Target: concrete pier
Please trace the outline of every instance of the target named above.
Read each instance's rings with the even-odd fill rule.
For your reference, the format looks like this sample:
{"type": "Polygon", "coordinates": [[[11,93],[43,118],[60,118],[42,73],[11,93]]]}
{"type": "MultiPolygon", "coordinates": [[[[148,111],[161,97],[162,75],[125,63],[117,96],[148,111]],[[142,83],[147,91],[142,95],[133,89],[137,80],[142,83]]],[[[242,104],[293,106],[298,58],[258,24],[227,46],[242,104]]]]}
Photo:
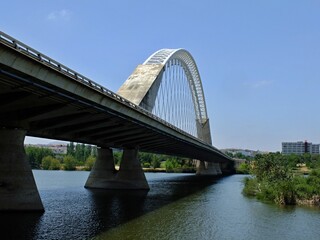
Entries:
{"type": "Polygon", "coordinates": [[[137,155],[138,155],[138,150],[134,148],[133,149],[125,148],[123,152],[123,154],[121,162],[119,171],[116,178],[118,185],[118,189],[143,189],[148,190],[149,186],[137,155]]]}
{"type": "Polygon", "coordinates": [[[197,166],[196,176],[197,175],[213,175],[211,176],[221,175],[222,173],[219,163],[215,163],[202,161],[198,161],[197,166]]]}
{"type": "Polygon", "coordinates": [[[44,211],[44,208],[38,192],[31,168],[27,159],[27,156],[24,149],[24,140],[26,131],[19,129],[12,129],[0,128],[0,211],[32,211],[36,210],[40,211],[44,211]]]}
{"type": "MultiPolygon", "coordinates": [[[[196,175],[213,175],[211,176],[221,175],[222,173],[219,163],[208,162],[202,161],[198,161],[197,164],[197,168],[196,175]]],[[[210,130],[209,119],[207,119],[207,121],[203,123],[197,121],[197,129],[198,137],[202,140],[211,145],[212,145],[211,133],[210,130]]]]}
{"type": "Polygon", "coordinates": [[[138,157],[137,159],[138,150],[134,148],[130,149],[128,148],[124,148],[121,162],[119,171],[115,171],[112,149],[108,149],[100,148],[98,151],[98,156],[95,164],[91,172],[85,185],[86,188],[116,189],[141,189],[148,190],[149,186],[146,179],[140,163],[138,157]]]}
{"type": "Polygon", "coordinates": [[[112,149],[108,148],[98,148],[97,151],[98,153],[97,158],[95,163],[85,184],[86,189],[87,188],[107,188],[107,189],[112,187],[112,181],[115,177],[116,176],[116,172],[114,162],[113,153],[112,149]]]}

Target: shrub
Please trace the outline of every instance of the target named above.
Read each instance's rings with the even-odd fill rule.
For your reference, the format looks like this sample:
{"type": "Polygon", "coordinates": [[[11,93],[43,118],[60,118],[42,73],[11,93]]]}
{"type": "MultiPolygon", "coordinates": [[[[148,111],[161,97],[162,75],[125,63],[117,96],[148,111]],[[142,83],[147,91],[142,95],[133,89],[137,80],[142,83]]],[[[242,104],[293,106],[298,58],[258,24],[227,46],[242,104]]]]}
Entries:
{"type": "Polygon", "coordinates": [[[142,163],[143,168],[150,168],[150,163],[149,162],[146,162],[142,163]]]}
{"type": "Polygon", "coordinates": [[[64,157],[63,160],[64,166],[64,170],[75,170],[76,168],[76,161],[74,157],[70,155],[68,155],[64,157]]]}
{"type": "Polygon", "coordinates": [[[96,160],[96,159],[95,157],[91,155],[92,156],[90,156],[86,159],[85,166],[85,170],[90,171],[91,171],[91,170],[93,167],[96,160]]]}
{"type": "Polygon", "coordinates": [[[54,158],[51,156],[47,156],[43,158],[41,164],[42,169],[47,170],[60,170],[60,165],[61,167],[59,160],[54,158]]]}

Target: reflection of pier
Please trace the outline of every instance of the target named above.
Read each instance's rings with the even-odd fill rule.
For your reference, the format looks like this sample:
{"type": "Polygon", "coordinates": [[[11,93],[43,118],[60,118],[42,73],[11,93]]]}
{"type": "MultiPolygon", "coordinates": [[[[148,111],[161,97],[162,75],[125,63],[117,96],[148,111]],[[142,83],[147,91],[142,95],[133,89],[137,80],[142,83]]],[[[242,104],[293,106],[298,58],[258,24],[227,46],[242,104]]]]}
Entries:
{"type": "MultiPolygon", "coordinates": [[[[23,143],[26,135],[93,144],[100,148],[97,161],[85,187],[102,188],[139,189],[149,189],[137,157],[137,152],[142,151],[187,157],[200,160],[198,167],[198,174],[206,174],[217,175],[226,169],[230,159],[211,144],[210,129],[200,77],[195,63],[192,57],[187,51],[180,49],[175,50],[167,49],[161,50],[152,55],[144,64],[138,67],[116,94],[76,72],[5,34],[0,31],[0,114],[0,165],[0,210],[42,210],[43,208],[24,150],[23,143]],[[119,172],[114,171],[112,148],[122,148],[124,153],[119,172]],[[158,101],[158,96],[163,97],[168,104],[166,108],[169,112],[162,115],[151,113],[158,101]],[[180,83],[169,91],[160,90],[165,78],[171,84],[180,83]],[[172,99],[167,97],[166,93],[172,93],[178,96],[189,95],[190,104],[179,98],[172,99]],[[192,114],[184,116],[180,110],[183,106],[191,110],[192,114]],[[186,124],[182,123],[191,116],[193,132],[183,126],[190,126],[190,121],[186,124]],[[175,109],[170,108],[177,103],[183,103],[175,109]],[[179,86],[183,86],[184,94],[180,94],[179,86]]],[[[157,108],[157,113],[164,112],[157,108]]]]}

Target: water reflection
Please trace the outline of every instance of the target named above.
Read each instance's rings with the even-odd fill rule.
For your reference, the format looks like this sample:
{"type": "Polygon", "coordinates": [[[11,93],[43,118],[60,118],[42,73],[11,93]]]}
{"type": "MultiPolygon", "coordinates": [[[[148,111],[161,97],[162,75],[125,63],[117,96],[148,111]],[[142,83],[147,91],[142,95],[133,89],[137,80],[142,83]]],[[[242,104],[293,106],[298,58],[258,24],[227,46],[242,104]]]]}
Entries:
{"type": "Polygon", "coordinates": [[[128,221],[142,214],[143,213],[144,203],[148,193],[148,191],[144,190],[140,190],[136,191],[130,190],[128,191],[88,189],[91,205],[94,215],[95,219],[94,224],[98,223],[100,227],[96,231],[109,229],[118,225],[126,221],[128,221]]]}

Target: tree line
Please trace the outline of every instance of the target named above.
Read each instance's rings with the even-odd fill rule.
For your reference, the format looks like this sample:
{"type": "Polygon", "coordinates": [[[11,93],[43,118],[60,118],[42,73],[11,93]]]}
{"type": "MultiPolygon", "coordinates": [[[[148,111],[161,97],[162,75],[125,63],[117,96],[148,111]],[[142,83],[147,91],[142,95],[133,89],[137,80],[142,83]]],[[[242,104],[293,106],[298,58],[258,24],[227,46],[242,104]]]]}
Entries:
{"type": "Polygon", "coordinates": [[[76,170],[77,166],[85,170],[91,170],[96,159],[97,154],[97,150],[96,146],[94,146],[70,142],[67,146],[67,154],[55,154],[51,149],[43,147],[31,146],[26,146],[25,148],[28,159],[32,169],[55,170],[76,170]]]}
{"type": "MultiPolygon", "coordinates": [[[[91,170],[97,157],[97,147],[95,146],[70,142],[67,146],[66,154],[56,154],[51,150],[52,149],[34,146],[26,146],[25,148],[30,164],[33,169],[54,170],[74,170],[78,169],[87,170],[91,170]]],[[[195,172],[195,164],[194,160],[185,158],[149,153],[139,152],[138,157],[143,168],[154,170],[160,168],[164,169],[168,172],[195,172]]],[[[113,153],[115,165],[120,166],[122,155],[122,151],[115,149],[113,153]]]]}

